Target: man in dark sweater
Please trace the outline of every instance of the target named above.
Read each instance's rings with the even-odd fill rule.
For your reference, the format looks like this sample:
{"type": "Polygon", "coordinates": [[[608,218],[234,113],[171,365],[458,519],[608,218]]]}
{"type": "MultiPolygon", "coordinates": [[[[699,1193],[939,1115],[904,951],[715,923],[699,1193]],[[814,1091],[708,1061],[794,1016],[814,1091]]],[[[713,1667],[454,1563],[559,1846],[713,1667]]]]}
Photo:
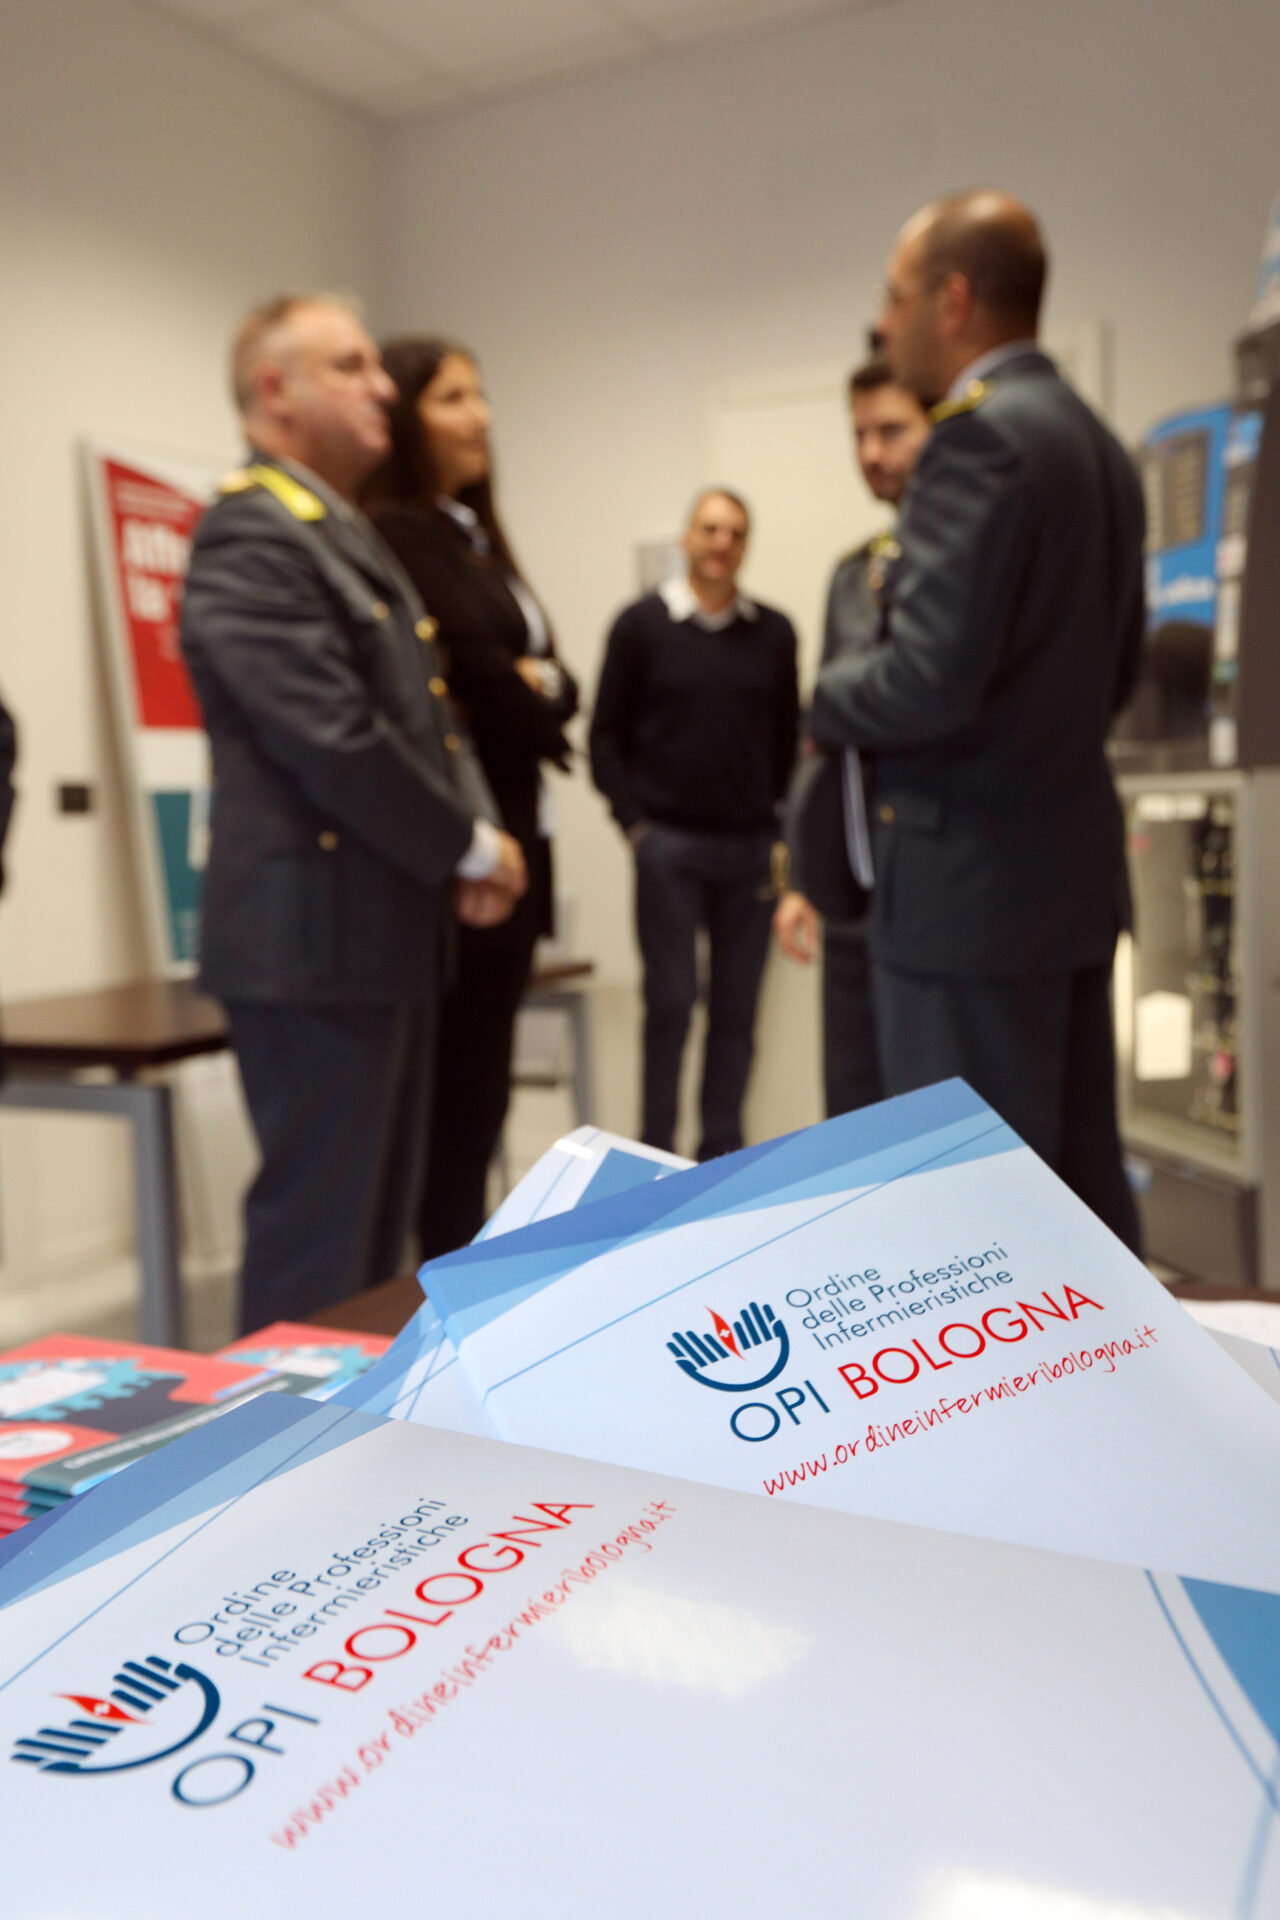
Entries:
{"type": "Polygon", "coordinates": [[[672,1150],[681,1062],[697,988],[696,945],[700,927],[709,937],[708,1025],[702,1083],[700,1160],[741,1146],[741,1107],[751,1065],[756,1004],[767,950],[773,901],[771,854],[794,753],[798,711],[795,632],[786,615],[741,596],[737,584],[750,530],[745,503],[722,489],[710,489],[695,499],[683,539],[688,571],[624,609],[610,631],[590,735],[592,774],[633,850],[636,872],[636,926],[644,967],[645,1006],[642,1140],[672,1150]]]}

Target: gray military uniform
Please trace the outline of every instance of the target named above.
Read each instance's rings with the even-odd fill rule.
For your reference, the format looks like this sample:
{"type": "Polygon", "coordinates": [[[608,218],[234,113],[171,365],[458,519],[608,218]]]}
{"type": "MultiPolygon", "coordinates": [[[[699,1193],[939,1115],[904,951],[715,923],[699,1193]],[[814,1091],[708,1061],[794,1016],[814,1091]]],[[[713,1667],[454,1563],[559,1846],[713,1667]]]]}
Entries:
{"type": "Polygon", "coordinates": [[[1138,1223],[1119,1155],[1107,986],[1116,937],[1129,914],[1121,816],[1104,750],[1108,727],[1133,688],[1143,640],[1142,493],[1130,458],[1033,343],[1026,343],[960,402],[939,408],[897,527],[901,553],[889,572],[884,645],[830,664],[818,678],[810,725],[824,746],[853,745],[873,755],[873,854],[876,878],[869,927],[881,1062],[891,1094],[958,1074],[965,1077],[1119,1235],[1136,1245],[1138,1223]]]}
{"type": "Polygon", "coordinates": [[[364,517],[302,470],[264,460],[230,477],[198,530],[184,596],[182,642],[211,741],[214,777],[211,847],[203,894],[200,984],[224,1001],[264,1164],[246,1202],[242,1326],[310,1314],[395,1272],[420,1164],[430,1043],[440,982],[442,912],[448,880],[471,841],[476,816],[496,817],[487,788],[445,696],[430,620],[393,558],[364,517]]]}

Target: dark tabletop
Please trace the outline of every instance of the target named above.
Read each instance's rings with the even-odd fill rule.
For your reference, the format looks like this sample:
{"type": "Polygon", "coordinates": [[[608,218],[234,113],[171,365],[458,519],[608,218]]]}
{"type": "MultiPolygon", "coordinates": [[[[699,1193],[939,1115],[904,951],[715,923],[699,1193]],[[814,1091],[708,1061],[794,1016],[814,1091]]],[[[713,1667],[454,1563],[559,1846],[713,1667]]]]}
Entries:
{"type": "Polygon", "coordinates": [[[0,1025],[7,1065],[11,1072],[42,1068],[70,1069],[105,1065],[126,1076],[143,1069],[221,1050],[228,1044],[226,1021],[220,1006],[184,981],[141,981],[92,991],[7,1002],[0,1011],[0,1025]]]}
{"type": "MultiPolygon", "coordinates": [[[[0,1034],[10,1072],[107,1066],[126,1076],[148,1068],[223,1049],[229,1043],[225,1017],[218,1003],[200,994],[190,982],[150,980],[84,992],[7,1002],[0,1011],[0,1034]]],[[[552,988],[586,980],[596,971],[592,962],[571,960],[534,966],[529,989],[552,988]]]]}

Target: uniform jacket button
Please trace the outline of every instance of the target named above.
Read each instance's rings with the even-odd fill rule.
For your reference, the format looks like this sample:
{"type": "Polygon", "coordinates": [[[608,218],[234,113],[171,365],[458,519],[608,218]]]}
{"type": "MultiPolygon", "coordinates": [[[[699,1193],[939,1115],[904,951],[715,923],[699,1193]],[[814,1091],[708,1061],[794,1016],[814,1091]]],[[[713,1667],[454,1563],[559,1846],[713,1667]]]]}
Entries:
{"type": "Polygon", "coordinates": [[[451,752],[458,752],[461,743],[459,737],[453,733],[447,733],[444,737],[444,745],[447,750],[451,752]]]}
{"type": "Polygon", "coordinates": [[[337,849],[339,842],[339,836],[335,831],[327,829],[320,832],[318,836],[318,845],[322,851],[331,852],[337,849]]]}
{"type": "Polygon", "coordinates": [[[878,819],[885,824],[893,824],[895,817],[895,811],[892,805],[886,803],[879,806],[878,811],[878,819]]]}
{"type": "Polygon", "coordinates": [[[433,640],[438,630],[438,623],[432,618],[427,616],[418,620],[415,624],[415,633],[424,643],[433,640]]]}
{"type": "Polygon", "coordinates": [[[428,683],[430,694],[439,699],[443,699],[448,693],[448,685],[446,680],[438,674],[431,677],[428,683]]]}
{"type": "Polygon", "coordinates": [[[375,620],[382,621],[388,618],[390,611],[389,604],[382,600],[377,600],[371,604],[370,613],[375,620]]]}

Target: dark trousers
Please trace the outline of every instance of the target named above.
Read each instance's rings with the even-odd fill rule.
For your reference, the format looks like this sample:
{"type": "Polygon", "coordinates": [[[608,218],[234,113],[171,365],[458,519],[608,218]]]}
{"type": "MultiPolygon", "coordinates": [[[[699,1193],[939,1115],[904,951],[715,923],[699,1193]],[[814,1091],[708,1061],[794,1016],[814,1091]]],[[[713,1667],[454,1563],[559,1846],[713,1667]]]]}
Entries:
{"type": "Polygon", "coordinates": [[[872,967],[878,1034],[886,1092],[898,1095],[953,1076],[961,1076],[1132,1250],[1141,1250],[1136,1204],[1124,1173],[1115,1105],[1115,1063],[1107,965],[1042,976],[973,980],[916,976],[877,963],[872,967]]]}
{"type": "Polygon", "coordinates": [[[472,1241],[486,1219],[487,1171],[499,1141],[509,1104],[514,1025],[528,979],[537,929],[533,914],[523,916],[514,936],[497,943],[461,938],[456,980],[442,1002],[431,1109],[430,1135],[425,1174],[418,1207],[418,1233],[422,1259],[429,1259],[472,1241]]]}
{"type": "Polygon", "coordinates": [[[753,1055],[755,1012],[768,946],[774,901],[770,880],[771,835],[715,833],[653,825],[636,849],[636,928],[644,965],[643,1142],[669,1151],[673,1148],[681,1064],[692,1010],[697,997],[697,937],[700,927],[709,934],[708,1019],[700,1103],[702,1136],[697,1158],[710,1159],[742,1145],[741,1111],[753,1055]]]}
{"type": "Polygon", "coordinates": [[[828,919],[823,924],[822,1003],[824,1091],[828,1118],[880,1101],[884,1095],[878,1052],[865,922],[828,919]]]}
{"type": "Polygon", "coordinates": [[[397,1273],[421,1164],[433,1020],[425,1006],[333,1009],[235,1002],[226,1007],[239,1071],[263,1162],[244,1202],[246,1241],[241,1273],[240,1331],[248,1333],[276,1319],[301,1320],[397,1273]]]}

